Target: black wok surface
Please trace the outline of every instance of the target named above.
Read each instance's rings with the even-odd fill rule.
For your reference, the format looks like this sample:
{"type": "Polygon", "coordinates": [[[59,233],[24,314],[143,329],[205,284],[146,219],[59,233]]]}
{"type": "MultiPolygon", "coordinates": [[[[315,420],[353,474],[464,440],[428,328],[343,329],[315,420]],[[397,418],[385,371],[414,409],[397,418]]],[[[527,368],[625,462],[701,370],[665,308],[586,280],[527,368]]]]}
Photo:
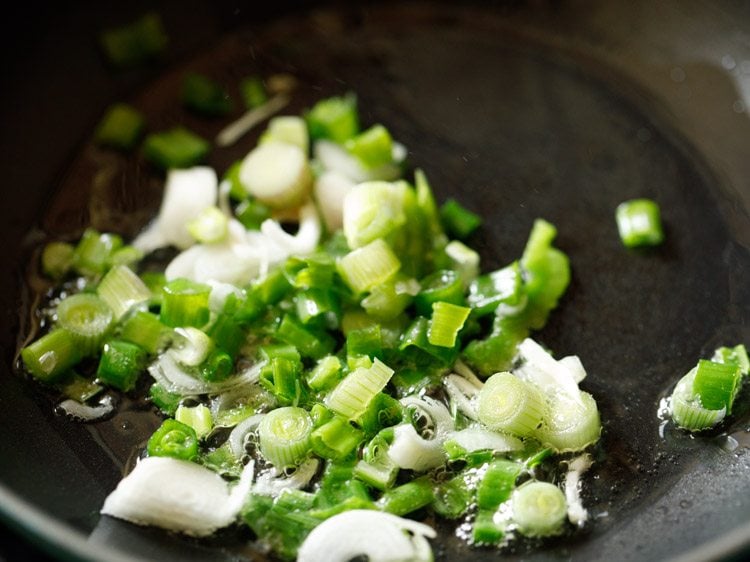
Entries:
{"type": "MultiPolygon", "coordinates": [[[[117,16],[88,4],[75,12],[50,12],[31,51],[7,64],[13,79],[3,93],[0,168],[6,172],[8,200],[1,210],[11,267],[2,271],[2,390],[0,400],[0,508],[6,519],[62,558],[101,559],[224,560],[262,559],[241,530],[201,543],[99,517],[99,507],[159,418],[140,402],[124,400],[112,421],[79,425],[54,414],[49,398],[33,383],[12,372],[15,351],[29,331],[34,292],[22,282],[39,242],[49,236],[76,236],[86,224],[134,235],[158,206],[161,178],[137,158],[122,158],[87,145],[88,136],[106,105],[123,98],[145,111],[154,130],[180,122],[210,137],[223,125],[186,115],[176,104],[181,77],[188,68],[205,72],[231,85],[248,73],[292,72],[301,84],[287,112],[297,113],[323,96],[352,90],[358,94],[364,123],[384,123],[409,149],[409,162],[426,170],[440,201],[451,195],[484,217],[484,225],[470,242],[481,252],[484,270],[499,267],[519,256],[534,217],[544,217],[559,228],[558,245],[571,257],[572,286],[538,339],[560,355],[578,353],[590,374],[582,386],[596,397],[605,427],[597,462],[584,481],[584,500],[592,515],[591,525],[575,536],[534,545],[520,544],[505,553],[506,559],[543,560],[699,560],[743,555],[750,543],[750,390],[743,390],[732,422],[714,434],[693,438],[662,423],[655,414],[659,402],[681,375],[720,344],[750,343],[750,190],[748,186],[750,131],[745,105],[750,74],[750,17],[742,3],[687,2],[658,3],[533,2],[480,4],[460,7],[449,3],[389,3],[327,8],[295,3],[293,13],[278,17],[283,5],[253,14],[249,7],[165,4],[161,9],[173,42],[163,65],[114,75],[100,60],[90,30],[128,21],[147,9],[137,2],[117,16]],[[642,195],[660,202],[668,239],[662,247],[644,252],[627,251],[618,240],[613,211],[620,201],[642,195]]],[[[496,551],[461,547],[445,525],[434,548],[438,560],[496,559],[496,551]]],[[[233,148],[213,150],[209,162],[220,170],[249,150],[256,138],[250,135],[233,148]]]]}

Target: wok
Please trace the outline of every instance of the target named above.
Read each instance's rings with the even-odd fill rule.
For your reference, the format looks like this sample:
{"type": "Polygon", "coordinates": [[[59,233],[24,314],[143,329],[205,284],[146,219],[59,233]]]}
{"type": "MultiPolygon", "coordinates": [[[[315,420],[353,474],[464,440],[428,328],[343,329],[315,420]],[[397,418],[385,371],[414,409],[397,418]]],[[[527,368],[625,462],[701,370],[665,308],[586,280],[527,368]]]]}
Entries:
{"type": "MultiPolygon", "coordinates": [[[[582,386],[597,398],[603,421],[602,454],[584,482],[584,500],[593,517],[590,525],[574,537],[515,547],[505,554],[508,559],[541,560],[697,560],[742,557],[750,548],[750,397],[744,389],[732,422],[714,434],[693,438],[662,424],[655,413],[660,399],[695,362],[721,344],[750,343],[750,220],[749,157],[750,11],[742,2],[596,2],[574,0],[525,2],[323,4],[285,1],[261,8],[229,3],[178,2],[158,6],[172,41],[164,64],[123,72],[108,70],[95,47],[95,30],[130,21],[151,7],[134,1],[115,10],[89,1],[68,7],[16,7],[22,13],[6,20],[0,163],[5,181],[0,209],[6,267],[2,268],[2,381],[0,399],[0,509],[7,524],[59,559],[263,560],[242,530],[199,542],[99,517],[98,508],[119,480],[131,454],[157,423],[155,415],[138,403],[125,401],[113,420],[84,426],[59,417],[39,386],[13,372],[14,354],[28,330],[34,291],[23,280],[40,241],[46,237],[75,236],[87,224],[132,235],[158,207],[160,179],[146,165],[98,151],[87,144],[91,131],[108,103],[125,98],[144,109],[154,130],[180,121],[210,137],[221,124],[185,115],[174,102],[181,75],[189,69],[208,72],[230,84],[249,73],[290,72],[301,83],[288,111],[297,112],[323,96],[351,90],[358,94],[365,123],[383,122],[409,149],[410,163],[427,171],[440,201],[452,195],[483,216],[485,224],[471,242],[481,251],[484,270],[498,267],[519,256],[532,220],[542,216],[559,227],[558,245],[572,258],[572,286],[538,339],[560,354],[578,353],[590,374],[582,386]],[[618,239],[612,213],[620,201],[643,195],[661,203],[667,243],[649,252],[625,251],[618,239]]],[[[438,560],[496,559],[496,551],[461,547],[446,526],[433,546],[438,560]]],[[[252,134],[231,149],[213,150],[209,163],[222,170],[255,142],[252,134]]]]}

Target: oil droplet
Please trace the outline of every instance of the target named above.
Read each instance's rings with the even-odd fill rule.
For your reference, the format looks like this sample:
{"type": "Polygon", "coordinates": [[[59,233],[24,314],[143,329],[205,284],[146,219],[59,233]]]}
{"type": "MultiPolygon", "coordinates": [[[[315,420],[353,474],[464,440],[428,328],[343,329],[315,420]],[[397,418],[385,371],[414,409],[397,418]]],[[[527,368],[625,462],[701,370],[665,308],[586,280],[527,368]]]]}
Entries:
{"type": "Polygon", "coordinates": [[[679,502],[679,506],[683,509],[686,509],[692,507],[692,502],[688,500],[682,500],[679,502]]]}
{"type": "Polygon", "coordinates": [[[736,100],[733,104],[733,110],[737,113],[744,113],[746,108],[744,101],[740,100],[736,100]]]}
{"type": "Polygon", "coordinates": [[[670,72],[670,77],[674,82],[679,83],[684,82],[686,78],[686,74],[684,70],[680,67],[674,67],[670,72]]]}
{"type": "Polygon", "coordinates": [[[721,62],[723,68],[727,70],[733,70],[736,66],[736,62],[734,58],[730,55],[727,54],[722,57],[721,62]]]}

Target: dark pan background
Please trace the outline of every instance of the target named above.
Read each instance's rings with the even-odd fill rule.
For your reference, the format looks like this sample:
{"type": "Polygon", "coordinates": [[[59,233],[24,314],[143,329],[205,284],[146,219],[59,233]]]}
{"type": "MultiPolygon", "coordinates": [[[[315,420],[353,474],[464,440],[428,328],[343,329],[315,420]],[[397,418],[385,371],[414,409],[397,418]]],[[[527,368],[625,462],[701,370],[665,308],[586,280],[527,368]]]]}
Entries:
{"type": "MultiPolygon", "coordinates": [[[[596,520],[583,536],[509,554],[509,559],[703,559],[744,555],[750,542],[749,406],[739,406],[733,423],[714,435],[693,439],[666,426],[662,437],[655,409],[673,381],[719,344],[750,343],[750,188],[750,128],[744,103],[750,99],[750,8],[744,2],[655,2],[564,1],[455,3],[352,3],[279,2],[260,8],[244,2],[167,2],[157,5],[172,40],[164,64],[121,73],[108,70],[96,48],[96,30],[132,21],[153,6],[136,0],[114,9],[99,2],[80,2],[65,6],[15,5],[3,20],[0,107],[1,232],[8,267],[3,269],[0,296],[3,361],[0,398],[0,510],[8,523],[43,549],[67,558],[116,559],[116,552],[101,550],[113,544],[146,557],[235,560],[237,537],[224,536],[209,548],[96,516],[102,500],[118,480],[126,453],[101,448],[123,421],[149,428],[150,414],[127,412],[93,430],[54,416],[47,396],[10,371],[29,301],[20,279],[42,231],[69,235],[91,220],[106,220],[92,213],[88,138],[106,106],[116,100],[134,100],[149,112],[150,122],[166,124],[182,116],[170,97],[185,68],[209,69],[230,78],[235,67],[287,70],[301,77],[295,112],[321,96],[351,89],[359,93],[365,123],[384,122],[410,150],[410,160],[427,171],[440,200],[452,195],[483,216],[486,223],[470,243],[480,250],[485,268],[499,267],[519,255],[533,218],[541,215],[559,226],[558,244],[571,256],[574,277],[569,292],[539,338],[560,354],[579,353],[590,374],[583,386],[597,398],[604,422],[603,455],[587,479],[586,500],[596,520]],[[668,242],[652,252],[628,252],[619,244],[612,214],[617,202],[636,196],[654,197],[662,204],[668,242]],[[95,541],[85,544],[72,528],[86,536],[95,528],[95,541]]],[[[147,217],[159,199],[150,170],[130,161],[122,166],[129,196],[113,202],[111,215],[126,234],[141,224],[124,216],[147,217]]],[[[493,559],[492,551],[466,552],[445,533],[436,551],[437,557],[493,559]]],[[[232,152],[214,151],[210,163],[221,169],[251,146],[251,137],[232,152]]],[[[23,542],[0,539],[0,554],[11,560],[28,558],[23,542]]],[[[190,121],[190,125],[212,135],[216,124],[190,121]]],[[[142,434],[128,434],[125,442],[135,446],[142,434]]]]}

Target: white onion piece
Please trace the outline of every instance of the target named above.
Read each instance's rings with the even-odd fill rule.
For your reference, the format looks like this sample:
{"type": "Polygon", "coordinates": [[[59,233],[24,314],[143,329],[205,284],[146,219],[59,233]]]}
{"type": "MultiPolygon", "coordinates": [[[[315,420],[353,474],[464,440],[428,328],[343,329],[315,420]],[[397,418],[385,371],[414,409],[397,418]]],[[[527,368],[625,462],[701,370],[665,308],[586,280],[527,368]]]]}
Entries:
{"type": "Polygon", "coordinates": [[[582,404],[578,385],[571,371],[556,360],[536,342],[530,338],[526,338],[519,346],[519,356],[523,362],[519,367],[513,370],[514,374],[522,379],[535,384],[549,395],[555,395],[562,392],[578,403],[582,404]]]}
{"type": "Polygon", "coordinates": [[[317,212],[313,203],[308,203],[300,209],[300,217],[299,228],[296,235],[291,235],[284,231],[277,221],[270,219],[265,220],[261,225],[261,232],[269,240],[274,243],[285,252],[285,256],[275,256],[271,259],[277,264],[292,255],[306,255],[312,253],[317,246],[321,235],[320,221],[317,212]]]}
{"type": "Polygon", "coordinates": [[[561,358],[558,363],[566,368],[571,374],[576,383],[580,384],[586,377],[587,373],[580,359],[577,355],[572,355],[561,358]]]}
{"type": "Polygon", "coordinates": [[[451,399],[455,402],[459,410],[470,419],[476,421],[478,420],[477,406],[474,400],[479,393],[481,386],[477,387],[473,383],[461,376],[454,374],[450,374],[444,380],[444,384],[446,391],[451,399]]]}
{"type": "Polygon", "coordinates": [[[569,469],[566,474],[564,484],[564,490],[568,507],[567,512],[569,521],[579,527],[585,524],[588,517],[588,513],[582,503],[580,496],[580,491],[581,485],[580,481],[582,474],[586,472],[593,464],[593,458],[588,454],[582,454],[568,462],[569,469]]]}
{"type": "Polygon", "coordinates": [[[356,184],[356,183],[343,174],[337,171],[326,171],[318,177],[314,185],[314,191],[315,197],[319,204],[324,221],[328,229],[332,231],[340,228],[343,224],[343,202],[346,195],[356,184]]]}
{"type": "Polygon", "coordinates": [[[180,337],[178,344],[167,351],[179,364],[186,366],[197,366],[205,360],[213,346],[213,342],[209,336],[204,332],[194,327],[179,327],[174,329],[174,333],[180,337]]]}
{"type": "Polygon", "coordinates": [[[326,520],[314,529],[305,540],[298,551],[298,562],[345,562],[363,556],[370,562],[400,562],[404,561],[427,562],[433,559],[431,548],[426,538],[435,538],[436,532],[430,527],[424,524],[387,513],[370,510],[351,510],[336,515],[326,520]]]}
{"type": "Polygon", "coordinates": [[[437,435],[432,439],[423,439],[411,424],[403,424],[395,427],[393,443],[387,449],[388,456],[398,467],[422,472],[439,466],[445,462],[445,454],[442,447],[445,436],[437,435]]]}
{"type": "Polygon", "coordinates": [[[231,491],[228,483],[215,472],[191,462],[165,457],[149,457],[140,461],[132,472],[119,483],[117,487],[105,500],[101,513],[142,525],[151,525],[197,537],[207,536],[235,521],[249,488],[253,467],[249,466],[240,481],[239,488],[231,491]]]}
{"type": "Polygon", "coordinates": [[[401,170],[398,164],[404,160],[407,152],[405,147],[398,143],[394,143],[392,154],[394,163],[385,164],[376,168],[366,169],[359,160],[339,144],[325,140],[320,140],[315,143],[313,150],[314,156],[322,165],[325,170],[339,172],[356,183],[378,180],[387,181],[393,181],[401,177],[401,170]]]}
{"type": "Polygon", "coordinates": [[[216,204],[218,191],[218,182],[216,174],[212,168],[202,166],[181,170],[170,170],[167,176],[163,197],[159,213],[155,221],[133,241],[132,245],[146,253],[170,244],[182,249],[190,247],[195,241],[188,231],[186,225],[202,211],[216,204]]]}
{"type": "Polygon", "coordinates": [[[248,433],[256,429],[265,415],[266,414],[254,414],[245,419],[235,426],[235,427],[231,432],[227,440],[235,457],[240,458],[245,454],[245,439],[248,433]]]}
{"type": "Polygon", "coordinates": [[[356,183],[365,182],[368,178],[367,172],[359,162],[357,158],[352,155],[344,148],[340,145],[334,142],[325,140],[319,140],[314,144],[313,151],[315,157],[322,165],[325,170],[338,172],[352,181],[356,183]]]}
{"type": "Polygon", "coordinates": [[[450,440],[453,441],[468,452],[488,449],[502,453],[504,452],[517,451],[523,449],[523,443],[518,439],[512,436],[502,434],[478,427],[470,427],[454,433],[450,436],[450,440]]]}
{"type": "Polygon", "coordinates": [[[259,475],[252,488],[255,493],[277,497],[284,489],[301,489],[307,486],[317,472],[320,461],[315,458],[310,458],[304,462],[289,476],[281,475],[275,468],[259,475]]]}
{"type": "Polygon", "coordinates": [[[273,140],[256,146],[242,161],[239,171],[239,179],[246,191],[260,201],[274,208],[292,208],[301,204],[308,197],[312,187],[313,179],[306,153],[297,145],[273,140]]]}
{"type": "Polygon", "coordinates": [[[465,379],[478,388],[482,387],[484,383],[476,375],[463,361],[457,359],[453,367],[454,372],[459,375],[465,379]]]}
{"type": "Polygon", "coordinates": [[[89,422],[98,420],[110,414],[114,411],[114,405],[111,396],[107,395],[101,399],[98,405],[94,406],[83,404],[75,400],[69,399],[62,401],[58,406],[65,414],[77,420],[84,422],[89,422]]]}
{"type": "Polygon", "coordinates": [[[253,365],[247,369],[220,382],[206,382],[195,377],[181,368],[169,353],[164,353],[148,367],[149,374],[160,384],[170,391],[185,396],[195,396],[209,394],[219,394],[237,388],[256,384],[258,380],[260,371],[265,362],[261,361],[253,365]]]}
{"type": "Polygon", "coordinates": [[[453,429],[453,419],[448,409],[442,402],[426,396],[421,398],[414,396],[408,396],[400,400],[401,404],[406,407],[410,406],[414,406],[426,413],[434,421],[436,435],[445,433],[453,429]]]}
{"type": "Polygon", "coordinates": [[[261,262],[266,258],[267,250],[261,246],[266,240],[249,239],[243,225],[235,220],[229,220],[229,235],[225,241],[214,244],[198,244],[184,251],[174,258],[166,268],[165,273],[167,280],[172,280],[178,278],[187,278],[201,283],[215,282],[242,285],[248,283],[258,276],[261,269],[261,262]]]}

